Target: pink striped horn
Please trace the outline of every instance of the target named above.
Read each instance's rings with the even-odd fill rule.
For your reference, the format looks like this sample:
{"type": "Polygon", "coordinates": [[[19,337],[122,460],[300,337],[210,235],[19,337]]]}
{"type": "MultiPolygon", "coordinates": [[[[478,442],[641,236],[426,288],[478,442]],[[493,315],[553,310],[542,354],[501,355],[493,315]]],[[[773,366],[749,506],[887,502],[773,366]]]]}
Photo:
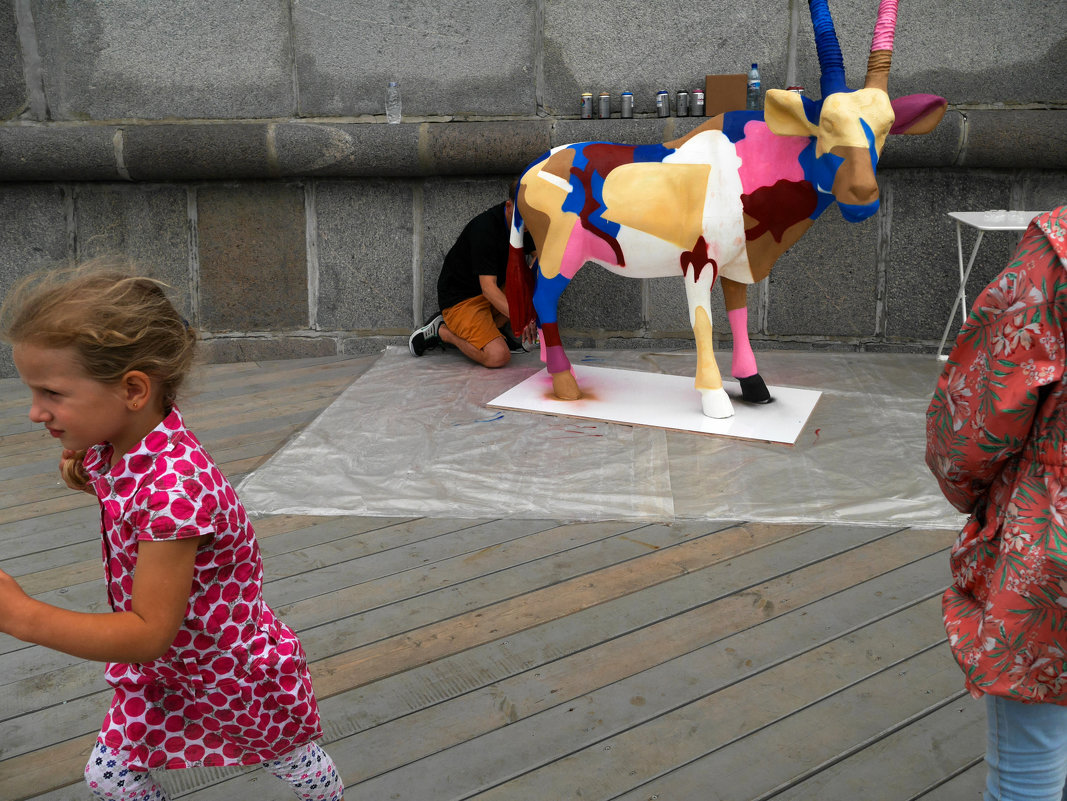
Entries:
{"type": "Polygon", "coordinates": [[[877,20],[875,26],[865,83],[866,88],[877,88],[888,91],[888,75],[890,70],[897,15],[898,0],[881,0],[877,20]]]}

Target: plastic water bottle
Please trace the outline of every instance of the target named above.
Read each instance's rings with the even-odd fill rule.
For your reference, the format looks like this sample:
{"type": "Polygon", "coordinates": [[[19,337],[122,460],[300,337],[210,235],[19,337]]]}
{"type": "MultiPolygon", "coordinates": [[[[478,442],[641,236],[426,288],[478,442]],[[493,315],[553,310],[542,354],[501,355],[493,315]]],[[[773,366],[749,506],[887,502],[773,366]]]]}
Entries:
{"type": "Polygon", "coordinates": [[[759,71],[756,63],[752,63],[750,71],[748,73],[746,109],[751,110],[757,110],[762,107],[761,88],[761,81],[759,71]]]}
{"type": "Polygon", "coordinates": [[[399,83],[396,81],[390,81],[388,85],[386,96],[386,114],[387,122],[391,124],[396,124],[401,122],[401,99],[399,83]]]}

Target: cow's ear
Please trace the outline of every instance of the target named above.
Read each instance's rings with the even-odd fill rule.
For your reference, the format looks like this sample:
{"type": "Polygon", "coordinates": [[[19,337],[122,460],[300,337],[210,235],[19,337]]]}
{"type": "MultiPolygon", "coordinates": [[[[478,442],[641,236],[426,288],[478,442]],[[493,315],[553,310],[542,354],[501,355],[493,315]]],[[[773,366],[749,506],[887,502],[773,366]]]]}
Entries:
{"type": "Polygon", "coordinates": [[[771,89],[766,92],[764,118],[771,132],[778,135],[801,136],[810,136],[817,134],[817,124],[813,124],[809,119],[806,106],[815,104],[795,91],[771,89]]]}
{"type": "Polygon", "coordinates": [[[890,130],[891,134],[915,135],[928,133],[936,127],[946,113],[947,101],[943,98],[938,96],[926,94],[913,94],[891,100],[896,120],[890,130]]]}

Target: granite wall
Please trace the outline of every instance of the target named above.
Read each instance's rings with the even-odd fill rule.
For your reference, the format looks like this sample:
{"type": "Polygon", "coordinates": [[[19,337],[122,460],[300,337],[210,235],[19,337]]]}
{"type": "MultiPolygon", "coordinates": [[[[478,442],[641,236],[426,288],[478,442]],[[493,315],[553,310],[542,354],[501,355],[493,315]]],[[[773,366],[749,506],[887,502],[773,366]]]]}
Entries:
{"type": "MultiPolygon", "coordinates": [[[[765,88],[801,84],[818,97],[818,68],[806,3],[790,0],[691,4],[621,0],[534,0],[517,3],[350,0],[246,0],[242,2],[1,0],[0,5],[0,291],[32,269],[107,253],[128,254],[175,287],[175,298],[206,335],[210,356],[219,361],[367,352],[405,341],[409,330],[437,308],[435,282],[443,255],[469,217],[504,198],[509,179],[550,146],[593,138],[642,144],[673,138],[700,123],[690,118],[653,116],[656,90],[694,89],[708,73],[740,72],[759,61],[765,88]],[[636,119],[577,120],[580,91],[611,91],[635,94],[636,119]],[[401,82],[404,117],[400,125],[384,124],[384,94],[389,79],[401,82]]],[[[750,293],[750,328],[755,347],[933,350],[955,293],[958,257],[950,210],[1047,208],[1067,202],[1067,26],[1061,0],[1024,0],[975,8],[952,0],[901,3],[890,92],[940,94],[950,109],[934,134],[889,139],[878,171],[883,201],[876,217],[850,225],[832,208],[750,293]]],[[[595,347],[689,347],[691,340],[681,279],[627,280],[592,267],[580,272],[560,304],[566,342],[595,347]]],[[[876,5],[872,0],[833,0],[832,5],[850,86],[861,85],[876,5]]],[[[1017,237],[988,233],[971,279],[972,293],[1003,267],[1017,237]]],[[[721,297],[715,297],[717,336],[726,330],[721,297]]],[[[11,374],[9,353],[0,350],[0,374],[11,374]]],[[[975,232],[964,231],[967,252],[975,232]]]]}

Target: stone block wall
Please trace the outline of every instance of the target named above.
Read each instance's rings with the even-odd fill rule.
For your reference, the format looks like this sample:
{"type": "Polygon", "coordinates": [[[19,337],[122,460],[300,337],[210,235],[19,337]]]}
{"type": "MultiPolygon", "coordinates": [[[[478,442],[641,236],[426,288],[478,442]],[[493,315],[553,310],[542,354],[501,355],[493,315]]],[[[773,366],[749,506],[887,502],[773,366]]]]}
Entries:
{"type": "MultiPolygon", "coordinates": [[[[0,0],[0,291],[31,270],[103,254],[126,254],[174,287],[175,299],[205,335],[210,357],[218,361],[369,352],[405,340],[411,328],[436,309],[436,278],[444,254],[469,217],[504,198],[509,180],[550,146],[591,139],[641,143],[665,141],[692,129],[699,119],[653,116],[656,90],[694,89],[708,73],[740,72],[759,61],[765,88],[801,84],[818,97],[818,67],[806,4],[799,0],[753,0],[744,4],[539,0],[517,3],[350,0],[248,0],[244,2],[0,0]],[[616,105],[624,88],[635,93],[636,120],[577,120],[580,91],[611,91],[616,105]],[[389,79],[401,82],[404,116],[400,125],[384,124],[384,92],[389,79]]],[[[1067,26],[1055,3],[1027,0],[962,13],[957,2],[902,0],[889,90],[894,95],[925,91],[947,97],[950,110],[936,131],[924,137],[890,137],[879,167],[882,208],[865,223],[848,224],[831,208],[748,296],[754,347],[933,350],[956,290],[957,248],[948,210],[1047,208],[1067,202],[1067,26]]],[[[681,279],[626,280],[591,266],[580,272],[560,303],[566,342],[595,347],[688,347],[692,342],[681,279]]],[[[877,3],[872,0],[831,0],[850,86],[861,86],[877,3]]],[[[988,234],[971,278],[970,296],[1004,266],[1017,237],[988,234]]],[[[720,295],[712,306],[719,338],[729,338],[720,295]]],[[[11,375],[10,354],[0,349],[0,375],[11,375]]],[[[967,253],[975,232],[964,231],[967,253]]]]}

